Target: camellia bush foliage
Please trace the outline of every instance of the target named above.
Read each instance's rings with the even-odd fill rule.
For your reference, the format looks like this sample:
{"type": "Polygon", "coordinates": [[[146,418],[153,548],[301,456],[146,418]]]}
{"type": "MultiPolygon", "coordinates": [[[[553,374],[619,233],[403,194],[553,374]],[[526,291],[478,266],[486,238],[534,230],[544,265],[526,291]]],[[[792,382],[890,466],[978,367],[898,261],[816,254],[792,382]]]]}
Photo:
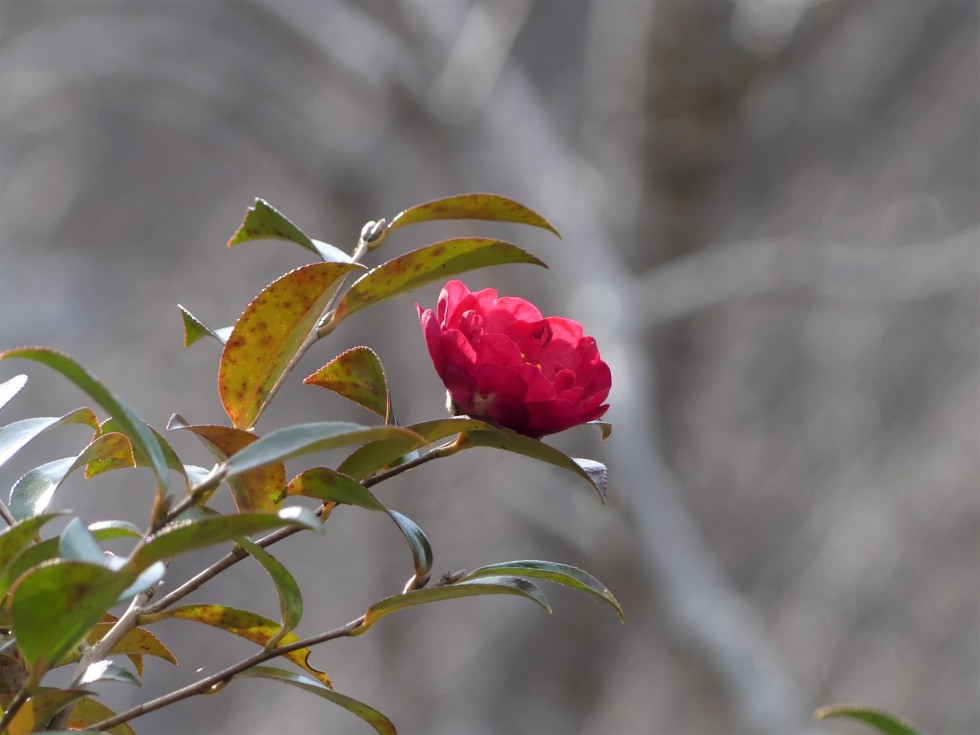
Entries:
{"type": "MultiPolygon", "coordinates": [[[[603,499],[607,472],[599,462],[569,457],[540,438],[582,423],[595,423],[605,439],[611,427],[601,421],[612,379],[594,341],[574,320],[543,316],[531,302],[486,290],[473,293],[457,280],[446,282],[435,309],[418,308],[421,336],[449,395],[450,412],[409,426],[397,423],[382,363],[368,344],[332,356],[303,382],[341,395],[367,410],[365,423],[326,421],[285,426],[259,436],[252,427],[302,357],[354,312],[472,269],[507,263],[544,264],[510,241],[476,237],[453,238],[394,257],[369,270],[361,262],[404,226],[439,219],[497,220],[557,231],[541,215],[514,201],[491,194],[466,194],[413,206],[392,219],[366,223],[352,254],[311,238],[266,202],[258,199],[227,246],[259,240],[286,240],[308,250],[313,262],[290,271],[261,290],[232,327],[212,329],[181,306],[186,345],[212,338],[223,346],[218,366],[218,393],[229,420],[225,425],[201,425],[174,414],[166,430],[193,433],[215,460],[212,468],[189,464],[116,394],[69,356],[45,347],[15,348],[0,354],[0,360],[25,359],[48,366],[78,386],[94,403],[59,416],[23,419],[0,428],[0,465],[41,433],[69,424],[88,424],[94,436],[76,455],[47,462],[17,479],[0,511],[5,525],[0,535],[0,732],[13,735],[44,731],[132,733],[130,720],[196,695],[214,693],[238,678],[261,678],[305,690],[358,716],[379,733],[395,733],[393,723],[376,709],[335,691],[328,674],[309,664],[311,648],[339,638],[365,635],[383,617],[407,607],[462,597],[502,594],[523,597],[550,611],[540,582],[564,584],[603,602],[622,619],[622,608],[609,590],[588,573],[566,564],[531,559],[492,564],[433,578],[433,551],[420,525],[382,502],[371,488],[400,474],[472,447],[490,447],[555,465],[603,499]],[[268,549],[299,533],[321,533],[331,516],[358,512],[383,513],[405,538],[412,571],[406,583],[344,624],[310,634],[305,632],[303,595],[293,575],[268,549]],[[256,651],[237,663],[124,712],[112,712],[97,699],[102,686],[140,684],[147,655],[177,663],[168,646],[152,630],[154,623],[175,619],[216,628],[254,643],[256,651]],[[143,526],[107,517],[91,524],[48,510],[59,485],[75,470],[96,484],[103,472],[133,470],[152,479],[143,526]],[[280,599],[279,620],[216,602],[185,604],[185,597],[248,556],[263,566],[280,599]],[[168,578],[172,558],[219,544],[229,545],[228,553],[189,579],[168,578]],[[220,514],[207,503],[226,485],[237,512],[220,514]],[[338,466],[318,466],[318,453],[339,448],[349,450],[338,466]],[[284,460],[304,456],[311,466],[287,479],[284,460]],[[113,554],[102,547],[108,539],[130,539],[128,554],[113,554]],[[71,666],[68,686],[51,686],[49,672],[71,666]],[[46,534],[49,522],[69,520],[59,535],[46,534]],[[318,500],[316,511],[296,504],[296,496],[318,500]]],[[[0,384],[0,408],[24,388],[28,377],[22,374],[0,384]]]]}

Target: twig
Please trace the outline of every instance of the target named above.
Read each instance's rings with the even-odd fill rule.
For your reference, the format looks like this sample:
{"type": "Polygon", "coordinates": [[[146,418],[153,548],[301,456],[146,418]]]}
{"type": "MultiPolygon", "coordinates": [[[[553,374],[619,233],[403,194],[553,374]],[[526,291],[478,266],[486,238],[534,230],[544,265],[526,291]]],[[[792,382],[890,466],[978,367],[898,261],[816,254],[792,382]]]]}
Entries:
{"type": "Polygon", "coordinates": [[[124,712],[89,726],[88,730],[105,731],[135,718],[195,695],[201,694],[231,679],[237,674],[271,659],[301,648],[309,647],[335,639],[347,636],[364,622],[362,616],[342,626],[288,645],[262,651],[199,681],[132,708],[124,712]]]}

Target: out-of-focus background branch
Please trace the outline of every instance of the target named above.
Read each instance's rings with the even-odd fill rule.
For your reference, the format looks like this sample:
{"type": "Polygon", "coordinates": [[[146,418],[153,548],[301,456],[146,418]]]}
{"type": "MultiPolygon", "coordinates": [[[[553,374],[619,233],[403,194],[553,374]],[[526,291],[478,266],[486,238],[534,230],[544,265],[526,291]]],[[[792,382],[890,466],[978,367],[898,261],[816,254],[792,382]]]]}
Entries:
{"type": "MultiPolygon", "coordinates": [[[[409,733],[731,733],[850,732],[808,723],[811,709],[830,700],[859,700],[899,710],[938,733],[974,733],[979,725],[977,456],[978,116],[977,7],[967,0],[850,2],[517,0],[476,2],[34,2],[2,0],[0,10],[0,344],[43,343],[71,352],[160,426],[174,409],[195,422],[221,422],[208,346],[179,350],[178,301],[214,325],[230,324],[265,281],[304,261],[302,251],[274,245],[221,248],[254,195],[265,197],[312,234],[350,248],[362,223],[430,198],[466,190],[499,191],[543,211],[563,231],[563,242],[505,226],[432,224],[390,239],[388,253],[410,248],[462,229],[518,240],[549,262],[550,272],[508,267],[467,276],[466,283],[520,294],[584,322],[614,369],[613,438],[599,447],[584,429],[553,439],[565,449],[610,463],[613,490],[606,508],[558,474],[486,450],[410,472],[382,492],[427,529],[444,571],[507,558],[556,558],[593,570],[627,606],[627,626],[560,590],[550,620],[509,600],[448,605],[396,615],[360,640],[338,642],[313,655],[343,691],[376,704],[409,733]]],[[[308,589],[309,632],[347,620],[408,576],[403,550],[384,525],[352,512],[333,517],[328,539],[300,539],[279,551],[308,589]]],[[[245,682],[138,722],[140,732],[357,731],[348,716],[296,694],[245,682]]],[[[381,350],[403,421],[437,416],[443,400],[406,299],[353,318],[300,365],[303,376],[350,344],[365,342],[381,350]]],[[[174,622],[161,630],[184,658],[179,674],[150,668],[143,692],[107,692],[109,706],[130,704],[229,663],[246,648],[234,639],[216,653],[213,634],[174,622]]],[[[364,420],[355,408],[303,385],[286,386],[257,429],[328,417],[364,420]]],[[[275,600],[259,569],[245,566],[196,595],[274,613],[275,600]]],[[[36,370],[29,391],[4,414],[54,414],[79,396],[36,370]]],[[[113,479],[108,490],[119,515],[140,521],[150,490],[113,479]]],[[[59,501],[93,520],[104,499],[76,480],[59,501]]],[[[439,288],[430,286],[416,298],[432,304],[439,288]]],[[[196,446],[174,442],[194,462],[196,446]]]]}

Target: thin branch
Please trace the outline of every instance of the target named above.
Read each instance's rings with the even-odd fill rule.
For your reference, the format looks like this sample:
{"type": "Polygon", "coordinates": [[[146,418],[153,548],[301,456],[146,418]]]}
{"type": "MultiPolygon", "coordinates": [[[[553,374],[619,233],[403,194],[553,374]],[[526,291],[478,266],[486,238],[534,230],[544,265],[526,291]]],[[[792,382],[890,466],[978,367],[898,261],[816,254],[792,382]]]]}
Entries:
{"type": "Polygon", "coordinates": [[[298,649],[312,646],[346,636],[362,624],[364,617],[362,616],[340,627],[299,641],[286,646],[264,650],[216,673],[175,691],[144,703],[107,719],[89,726],[88,729],[95,731],[107,731],[116,726],[148,713],[190,697],[204,693],[232,679],[235,675],[261,663],[298,649]]]}
{"type": "MultiPolygon", "coordinates": [[[[235,549],[151,605],[143,609],[144,614],[153,614],[164,610],[196,590],[222,572],[249,556],[240,546],[235,549]]],[[[403,473],[431,460],[448,456],[454,452],[455,443],[449,443],[433,449],[417,458],[385,472],[374,475],[363,482],[364,487],[370,487],[403,473]]],[[[254,543],[262,548],[270,546],[303,530],[300,526],[276,530],[254,543]]],[[[316,511],[317,516],[322,513],[322,507],[316,511]]]]}

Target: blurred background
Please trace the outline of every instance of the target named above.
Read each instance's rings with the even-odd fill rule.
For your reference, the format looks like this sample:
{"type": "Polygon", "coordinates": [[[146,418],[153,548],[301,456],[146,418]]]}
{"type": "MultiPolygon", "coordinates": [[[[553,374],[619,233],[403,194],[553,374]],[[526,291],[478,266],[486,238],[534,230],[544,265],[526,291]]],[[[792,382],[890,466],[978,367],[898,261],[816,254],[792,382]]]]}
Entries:
{"type": "MultiPolygon", "coordinates": [[[[399,231],[369,263],[455,234],[482,233],[516,241],[548,262],[551,270],[509,265],[465,276],[471,288],[493,286],[585,323],[614,371],[610,441],[583,427],[550,439],[563,450],[610,465],[610,499],[603,508],[585,485],[524,458],[480,449],[420,468],[379,488],[384,500],[420,523],[433,541],[437,573],[517,558],[555,559],[590,569],[620,597],[628,622],[577,594],[553,589],[554,616],[511,598],[445,603],[392,615],[366,636],[318,648],[311,661],[329,671],[338,690],[379,707],[406,733],[460,734],[519,733],[859,733],[847,723],[810,724],[814,707],[854,700],[899,711],[934,733],[976,733],[980,727],[980,503],[978,499],[978,8],[970,0],[657,0],[335,1],[269,0],[154,2],[0,0],[0,347],[41,343],[71,353],[161,429],[175,410],[194,423],[226,422],[216,395],[217,344],[182,349],[178,302],[215,327],[231,324],[263,284],[310,259],[302,249],[275,242],[223,248],[256,195],[268,200],[313,236],[350,250],[363,223],[452,192],[494,191],[523,201],[553,220],[565,239],[513,225],[434,223],[399,231]]],[[[420,338],[413,302],[434,305],[438,284],[353,317],[308,356],[257,425],[260,434],[287,423],[331,419],[372,421],[360,408],[299,381],[349,345],[369,343],[385,361],[400,421],[442,416],[443,392],[420,338]]],[[[403,542],[385,520],[349,509],[333,515],[326,538],[295,537],[276,551],[305,585],[304,635],[340,625],[401,586],[412,570],[403,542]]],[[[138,732],[366,732],[363,723],[313,696],[248,680],[135,721],[138,732]]],[[[155,627],[183,664],[149,661],[143,690],[114,686],[102,695],[106,705],[125,708],[232,663],[253,647],[214,630],[176,622],[155,627]]],[[[153,487],[145,473],[114,473],[99,484],[72,477],[55,501],[90,521],[110,516],[145,522],[153,487]]],[[[45,367],[0,364],[0,379],[28,371],[32,381],[3,416],[60,415],[90,400],[45,367]]],[[[274,591],[258,564],[246,561],[193,596],[277,615],[274,591]]],[[[67,427],[38,440],[3,469],[5,488],[35,464],[80,450],[87,430],[67,427]]],[[[187,436],[172,439],[186,463],[208,464],[206,453],[187,436]]],[[[178,582],[218,553],[173,565],[178,582]]]]}

